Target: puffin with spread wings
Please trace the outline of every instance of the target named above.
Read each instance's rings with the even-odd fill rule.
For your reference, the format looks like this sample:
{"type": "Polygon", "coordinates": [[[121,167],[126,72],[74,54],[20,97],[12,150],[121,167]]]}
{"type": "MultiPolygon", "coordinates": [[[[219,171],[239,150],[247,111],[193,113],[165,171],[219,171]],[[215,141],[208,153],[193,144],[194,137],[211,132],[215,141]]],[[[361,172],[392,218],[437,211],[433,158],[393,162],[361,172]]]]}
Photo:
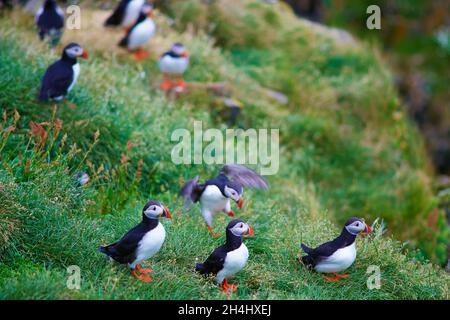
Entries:
{"type": "Polygon", "coordinates": [[[187,182],[181,189],[180,194],[185,200],[185,204],[200,202],[202,215],[207,225],[208,229],[215,239],[219,236],[213,232],[212,227],[213,219],[216,214],[222,211],[231,217],[234,217],[234,213],[231,208],[230,200],[235,201],[240,209],[243,205],[243,200],[242,196],[244,187],[256,188],[268,190],[269,186],[265,179],[252,170],[243,165],[233,164],[226,164],[221,170],[218,176],[201,184],[198,176],[187,182]]]}

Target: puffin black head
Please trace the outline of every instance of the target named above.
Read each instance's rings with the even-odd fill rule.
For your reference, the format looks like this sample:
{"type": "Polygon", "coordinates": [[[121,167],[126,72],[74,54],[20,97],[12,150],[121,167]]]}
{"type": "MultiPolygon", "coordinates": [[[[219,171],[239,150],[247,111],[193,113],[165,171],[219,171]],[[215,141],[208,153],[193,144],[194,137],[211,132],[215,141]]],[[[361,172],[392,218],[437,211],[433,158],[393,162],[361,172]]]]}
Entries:
{"type": "Polygon", "coordinates": [[[88,59],[88,55],[87,51],[82,48],[79,44],[75,43],[70,43],[64,48],[63,53],[63,58],[75,59],[79,57],[81,58],[88,59]]]}
{"type": "Polygon", "coordinates": [[[52,9],[56,7],[56,1],[54,0],[46,0],[44,4],[44,10],[48,10],[52,9]]]}
{"type": "Polygon", "coordinates": [[[231,234],[237,237],[241,237],[243,236],[250,237],[254,236],[254,232],[252,227],[248,224],[239,219],[235,219],[235,220],[230,221],[227,227],[227,235],[231,234]]]}
{"type": "Polygon", "coordinates": [[[243,192],[243,188],[241,184],[235,181],[228,180],[230,181],[227,181],[224,187],[224,195],[228,198],[232,199],[233,200],[237,203],[239,208],[242,208],[243,204],[242,194],[243,192]]]}
{"type": "Polygon", "coordinates": [[[354,217],[348,219],[344,227],[344,229],[348,232],[353,235],[362,234],[369,234],[371,233],[371,229],[362,219],[354,217]]]}
{"type": "Polygon", "coordinates": [[[158,201],[151,200],[144,206],[143,211],[143,219],[157,219],[160,217],[164,217],[169,219],[173,218],[172,217],[168,209],[165,207],[158,201]]]}
{"type": "Polygon", "coordinates": [[[176,42],[178,43],[173,44],[171,51],[178,56],[182,57],[187,58],[189,55],[185,47],[182,43],[176,42]]]}
{"type": "Polygon", "coordinates": [[[56,7],[56,1],[54,0],[46,0],[44,4],[44,10],[48,10],[52,9],[56,7]]]}

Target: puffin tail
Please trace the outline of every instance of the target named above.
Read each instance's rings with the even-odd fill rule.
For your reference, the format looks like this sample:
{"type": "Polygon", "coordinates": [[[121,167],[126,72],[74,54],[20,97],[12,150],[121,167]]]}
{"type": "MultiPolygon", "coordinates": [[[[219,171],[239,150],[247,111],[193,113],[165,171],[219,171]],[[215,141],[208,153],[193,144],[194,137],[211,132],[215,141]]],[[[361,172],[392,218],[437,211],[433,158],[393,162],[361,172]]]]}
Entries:
{"type": "Polygon", "coordinates": [[[110,256],[110,253],[108,249],[108,246],[101,246],[98,248],[99,252],[100,252],[109,256],[110,256]]]}
{"type": "Polygon", "coordinates": [[[305,253],[310,254],[312,253],[313,249],[307,246],[302,243],[301,246],[301,248],[305,253]]]}
{"type": "Polygon", "coordinates": [[[49,97],[48,96],[44,90],[41,90],[37,98],[38,98],[38,101],[43,102],[47,101],[49,97]]]}
{"type": "Polygon", "coordinates": [[[126,48],[128,44],[128,36],[126,36],[117,44],[121,47],[122,47],[126,48]]]}
{"type": "Polygon", "coordinates": [[[105,27],[112,27],[119,26],[121,22],[121,17],[116,13],[118,12],[114,12],[110,17],[108,17],[104,24],[105,27]]]}
{"type": "Polygon", "coordinates": [[[197,263],[195,269],[195,271],[199,272],[200,274],[204,274],[206,273],[206,269],[203,263],[197,263]]]}
{"type": "Polygon", "coordinates": [[[305,265],[306,267],[311,269],[312,268],[315,266],[315,259],[310,255],[313,250],[313,249],[310,248],[303,244],[301,244],[301,247],[302,249],[307,255],[300,258],[299,257],[299,262],[305,265]]]}
{"type": "Polygon", "coordinates": [[[307,255],[300,258],[299,257],[299,262],[300,262],[306,266],[307,268],[312,269],[314,267],[315,263],[314,258],[309,255],[307,255]]]}

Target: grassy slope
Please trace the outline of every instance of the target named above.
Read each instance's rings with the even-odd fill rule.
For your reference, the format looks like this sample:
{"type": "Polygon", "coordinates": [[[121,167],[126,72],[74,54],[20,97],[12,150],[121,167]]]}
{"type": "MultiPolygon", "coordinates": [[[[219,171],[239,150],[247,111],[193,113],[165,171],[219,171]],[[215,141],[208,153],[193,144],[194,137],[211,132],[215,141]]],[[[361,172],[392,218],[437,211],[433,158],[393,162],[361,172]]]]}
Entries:
{"type": "Polygon", "coordinates": [[[210,34],[220,46],[226,48],[231,60],[241,70],[264,86],[274,88],[289,95],[288,115],[285,144],[293,151],[290,160],[298,174],[319,186],[318,194],[322,203],[328,208],[339,223],[343,223],[349,215],[363,215],[373,219],[380,215],[389,222],[389,227],[398,239],[411,241],[435,260],[443,264],[447,259],[446,250],[448,235],[444,211],[440,212],[434,224],[426,225],[431,211],[435,205],[429,185],[427,165],[420,136],[406,118],[393,88],[391,76],[373,50],[334,30],[326,30],[322,27],[297,19],[287,5],[273,6],[254,1],[216,1],[209,7],[197,0],[160,3],[168,14],[176,13],[173,17],[179,31],[189,27],[201,30],[210,30],[210,34]]]}
{"type": "MultiPolygon", "coordinates": [[[[167,142],[173,129],[191,126],[193,119],[202,119],[211,127],[216,122],[209,114],[210,97],[200,94],[194,95],[170,104],[138,74],[144,70],[150,79],[156,78],[154,62],[150,62],[138,67],[120,53],[105,51],[106,41],[85,32],[66,34],[66,39],[81,41],[90,51],[92,59],[82,66],[83,74],[71,97],[78,107],[74,111],[60,106],[55,116],[63,120],[63,129],[69,136],[68,144],[75,141],[82,151],[74,156],[61,155],[59,164],[45,164],[36,157],[32,159],[29,174],[24,173],[17,151],[32,157],[34,153],[25,149],[28,120],[43,121],[51,119],[51,107],[34,103],[37,85],[46,65],[56,58],[36,41],[29,22],[21,14],[16,14],[12,29],[10,19],[3,19],[0,26],[3,41],[0,45],[1,90],[0,105],[10,116],[15,108],[21,113],[17,134],[12,135],[2,153],[0,177],[0,211],[2,218],[1,241],[0,298],[121,298],[138,299],[225,298],[214,285],[191,272],[195,261],[204,259],[217,242],[209,237],[197,212],[182,215],[175,195],[182,177],[188,178],[197,173],[213,174],[214,168],[172,166],[169,158],[171,146],[167,142]],[[174,221],[164,223],[169,234],[162,252],[146,263],[154,269],[155,283],[145,285],[133,280],[125,269],[110,263],[97,253],[97,246],[114,240],[139,220],[141,207],[148,198],[157,198],[165,202],[174,213],[174,221]],[[88,149],[98,128],[101,132],[100,140],[86,158],[98,168],[102,163],[110,172],[115,168],[116,178],[99,180],[81,192],[72,189],[65,168],[75,168],[88,149]],[[128,140],[139,143],[130,154],[129,169],[131,173],[137,159],[144,158],[143,179],[130,185],[118,160],[128,140]],[[82,291],[72,291],[65,288],[65,268],[73,264],[80,266],[82,273],[82,291]]],[[[351,298],[355,299],[404,298],[448,298],[446,275],[434,267],[416,262],[400,253],[401,245],[387,238],[366,243],[358,241],[359,258],[350,271],[353,276],[350,281],[329,285],[319,275],[305,271],[295,261],[300,241],[315,245],[337,233],[338,229],[329,219],[327,211],[340,211],[329,206],[318,193],[322,187],[302,171],[294,170],[299,163],[313,165],[317,157],[304,151],[298,156],[298,145],[302,140],[289,139],[293,133],[307,141],[312,139],[317,147],[326,147],[323,152],[341,138],[339,130],[321,113],[292,116],[285,121],[286,112],[259,93],[260,85],[239,68],[229,63],[228,57],[213,47],[205,36],[192,37],[188,32],[177,36],[161,19],[159,36],[154,43],[169,43],[177,38],[187,43],[192,55],[192,66],[187,76],[190,81],[232,81],[234,95],[246,104],[242,122],[255,126],[281,128],[285,146],[280,157],[280,173],[269,180],[273,186],[269,199],[266,194],[251,192],[246,193],[246,206],[238,215],[255,226],[256,236],[247,241],[251,256],[248,266],[233,280],[241,284],[237,298],[351,298]],[[367,290],[365,269],[370,265],[379,265],[382,272],[382,286],[380,290],[367,290]]],[[[227,219],[221,216],[215,227],[222,229],[226,225],[227,219]]]]}

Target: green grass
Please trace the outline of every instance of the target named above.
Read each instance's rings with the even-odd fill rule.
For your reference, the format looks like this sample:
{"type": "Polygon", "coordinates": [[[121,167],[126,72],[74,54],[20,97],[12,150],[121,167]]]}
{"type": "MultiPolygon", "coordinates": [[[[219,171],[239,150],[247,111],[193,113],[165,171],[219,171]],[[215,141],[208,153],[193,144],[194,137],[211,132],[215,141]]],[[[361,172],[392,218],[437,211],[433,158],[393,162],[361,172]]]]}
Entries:
{"type": "MultiPolygon", "coordinates": [[[[40,78],[48,63],[57,58],[35,39],[31,28],[32,22],[20,13],[0,21],[0,107],[7,117],[2,123],[0,141],[0,198],[0,299],[222,299],[226,298],[210,280],[193,273],[195,263],[204,259],[222,241],[228,218],[218,217],[215,228],[220,231],[222,238],[214,241],[208,234],[197,208],[188,213],[181,213],[182,202],[175,197],[182,181],[199,173],[204,179],[214,174],[218,167],[198,166],[175,166],[170,160],[170,133],[178,127],[192,128],[193,120],[202,120],[207,128],[221,124],[211,111],[216,99],[204,93],[186,96],[176,101],[167,101],[156,89],[158,77],[153,60],[137,65],[116,51],[106,52],[94,39],[68,33],[64,41],[82,39],[92,58],[82,65],[82,77],[69,98],[78,106],[73,110],[60,104],[53,116],[51,105],[35,103],[40,78]],[[159,199],[173,212],[173,219],[163,221],[168,237],[161,251],[145,264],[154,269],[154,283],[144,284],[132,278],[126,268],[111,263],[97,251],[98,246],[114,241],[139,221],[142,207],[150,199],[159,199]],[[49,139],[40,151],[35,150],[36,138],[29,135],[29,121],[48,122],[49,139]],[[74,187],[70,176],[79,168],[87,169],[93,178],[92,185],[79,189],[74,187]],[[75,264],[81,268],[81,290],[68,290],[66,268],[75,264]],[[61,132],[55,131],[55,118],[63,121],[61,132]],[[13,124],[18,128],[8,135],[5,128],[13,124]],[[120,162],[122,152],[131,159],[125,163],[120,162]],[[126,147],[128,140],[138,145],[130,149],[126,147]],[[20,112],[20,119],[13,120],[14,110],[20,112]],[[98,129],[100,133],[98,140],[93,137],[98,129]]],[[[440,233],[418,224],[408,233],[405,224],[423,220],[432,203],[423,151],[415,141],[417,133],[406,121],[386,78],[386,72],[370,52],[341,50],[329,39],[315,38],[303,23],[296,27],[311,41],[301,41],[302,55],[313,57],[291,71],[283,61],[273,69],[267,64],[271,51],[286,59],[298,49],[289,47],[261,53],[254,49],[236,51],[214,48],[210,37],[203,34],[177,33],[161,19],[160,32],[172,41],[179,39],[186,43],[192,56],[191,66],[186,76],[189,81],[223,81],[231,84],[233,95],[245,104],[241,121],[245,127],[280,128],[281,138],[280,173],[268,179],[272,186],[269,193],[250,191],[245,194],[245,207],[236,214],[254,227],[256,237],[245,240],[250,252],[249,264],[231,282],[240,284],[237,299],[449,299],[448,276],[435,265],[417,260],[418,251],[411,251],[390,236],[413,240],[424,237],[433,242],[440,233]],[[352,215],[370,218],[384,216],[392,235],[366,241],[358,240],[358,259],[349,271],[353,277],[337,284],[327,283],[320,275],[307,271],[296,262],[301,241],[314,246],[338,234],[341,221],[352,215]],[[289,106],[278,106],[261,92],[264,86],[285,89],[291,100],[289,106]],[[367,269],[372,264],[381,268],[381,289],[367,290],[367,269]],[[318,56],[321,40],[330,47],[318,56]],[[279,80],[287,83],[286,87],[273,87],[279,80]],[[348,72],[341,72],[348,62],[353,66],[348,72]],[[294,73],[302,82],[288,81],[294,73]],[[378,90],[387,90],[388,94],[380,98],[378,90]],[[364,68],[368,60],[376,67],[364,68]],[[259,60],[250,59],[251,55],[260,55],[259,60]]],[[[264,20],[271,24],[280,21],[271,13],[264,10],[264,20]]]]}

